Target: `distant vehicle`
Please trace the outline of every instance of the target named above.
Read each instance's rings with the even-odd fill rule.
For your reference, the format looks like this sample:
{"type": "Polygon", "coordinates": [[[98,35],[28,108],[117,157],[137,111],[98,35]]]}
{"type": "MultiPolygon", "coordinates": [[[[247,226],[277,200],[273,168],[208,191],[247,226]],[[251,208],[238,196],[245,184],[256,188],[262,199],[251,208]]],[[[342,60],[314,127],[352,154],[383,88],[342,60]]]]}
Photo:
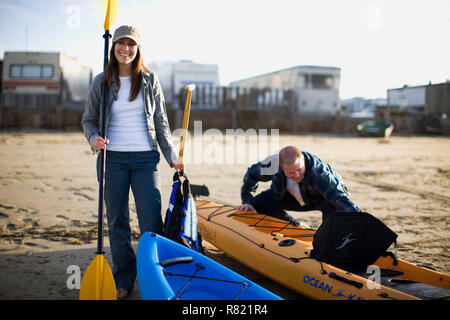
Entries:
{"type": "Polygon", "coordinates": [[[30,108],[47,107],[79,108],[84,107],[92,79],[92,69],[83,65],[75,59],[61,52],[5,52],[3,64],[2,91],[2,104],[4,108],[17,107],[26,107],[30,108]]]}
{"type": "Polygon", "coordinates": [[[359,135],[363,137],[380,137],[389,138],[391,134],[394,129],[394,125],[392,123],[388,122],[378,121],[373,120],[363,121],[362,123],[357,125],[357,130],[359,135]]]}

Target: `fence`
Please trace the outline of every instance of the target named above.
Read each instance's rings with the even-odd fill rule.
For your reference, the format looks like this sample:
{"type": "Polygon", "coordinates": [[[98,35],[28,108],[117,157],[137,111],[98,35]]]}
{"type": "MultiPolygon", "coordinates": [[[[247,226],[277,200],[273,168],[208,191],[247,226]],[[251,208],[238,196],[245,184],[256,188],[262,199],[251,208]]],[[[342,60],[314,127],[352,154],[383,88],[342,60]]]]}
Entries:
{"type": "MultiPolygon", "coordinates": [[[[334,132],[340,134],[355,133],[357,124],[365,119],[354,119],[343,116],[329,116],[297,114],[296,109],[296,97],[293,90],[283,90],[229,87],[198,86],[193,92],[189,127],[193,128],[194,121],[202,121],[203,130],[214,128],[221,130],[241,128],[245,130],[250,128],[257,129],[278,129],[282,132],[302,133],[323,132],[334,132]]],[[[18,98],[8,97],[17,104],[23,103],[23,106],[10,107],[0,104],[0,128],[7,128],[16,127],[23,128],[52,128],[81,130],[81,120],[85,105],[63,105],[50,100],[46,97],[31,99],[25,96],[18,98]]],[[[428,133],[423,119],[412,119],[408,114],[400,118],[392,112],[390,120],[396,125],[395,133],[406,134],[417,134],[428,133]],[[408,126],[402,126],[406,122],[408,126]]],[[[177,96],[176,101],[167,104],[168,119],[172,130],[180,128],[187,94],[183,88],[177,96]]],[[[450,131],[450,119],[440,119],[440,131],[444,134],[448,135],[450,131]]]]}
{"type": "MultiPolygon", "coordinates": [[[[250,88],[228,87],[197,86],[192,95],[192,102],[191,104],[193,109],[213,109],[236,110],[252,110],[264,112],[285,113],[291,113],[294,109],[295,95],[293,90],[283,89],[266,89],[250,88]]],[[[175,100],[173,104],[175,108],[183,108],[184,106],[187,94],[185,90],[181,89],[178,95],[176,95],[175,100]]]]}

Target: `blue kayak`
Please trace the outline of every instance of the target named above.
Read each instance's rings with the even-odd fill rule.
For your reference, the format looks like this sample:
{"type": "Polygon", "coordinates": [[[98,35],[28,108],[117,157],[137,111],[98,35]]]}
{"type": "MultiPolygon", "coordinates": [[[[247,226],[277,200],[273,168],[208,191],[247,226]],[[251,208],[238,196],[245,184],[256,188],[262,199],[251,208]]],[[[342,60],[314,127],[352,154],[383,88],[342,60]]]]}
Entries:
{"type": "Polygon", "coordinates": [[[137,274],[141,297],[145,300],[281,300],[281,298],[242,276],[207,257],[195,251],[157,234],[146,232],[142,236],[139,242],[137,252],[137,274]]]}

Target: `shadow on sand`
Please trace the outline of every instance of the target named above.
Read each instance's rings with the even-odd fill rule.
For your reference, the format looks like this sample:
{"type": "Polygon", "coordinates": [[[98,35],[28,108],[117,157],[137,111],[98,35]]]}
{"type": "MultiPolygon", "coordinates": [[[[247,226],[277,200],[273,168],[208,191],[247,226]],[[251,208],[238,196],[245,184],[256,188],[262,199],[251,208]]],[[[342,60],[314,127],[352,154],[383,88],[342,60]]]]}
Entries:
{"type": "MultiPolygon", "coordinates": [[[[76,271],[79,266],[81,280],[88,266],[95,257],[96,247],[91,246],[78,249],[74,246],[68,246],[68,250],[28,252],[19,254],[9,254],[6,250],[0,254],[0,300],[78,300],[79,289],[73,288],[76,282],[76,271]]],[[[206,256],[218,262],[285,299],[292,300],[306,298],[286,288],[255,272],[240,263],[235,261],[207,242],[206,256]]],[[[139,286],[137,280],[134,289],[127,300],[140,300],[139,286]]],[[[112,268],[110,248],[105,246],[105,257],[112,268]]],[[[137,247],[137,241],[132,245],[136,253],[137,247]]]]}

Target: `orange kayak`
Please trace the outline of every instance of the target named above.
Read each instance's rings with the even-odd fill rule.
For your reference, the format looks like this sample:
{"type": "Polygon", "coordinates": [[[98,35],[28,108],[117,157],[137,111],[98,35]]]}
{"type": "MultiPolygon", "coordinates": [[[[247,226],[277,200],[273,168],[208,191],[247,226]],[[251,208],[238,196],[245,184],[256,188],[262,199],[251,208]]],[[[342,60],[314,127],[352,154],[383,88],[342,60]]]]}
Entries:
{"type": "Polygon", "coordinates": [[[204,239],[211,243],[231,257],[259,273],[286,287],[312,299],[331,300],[398,300],[441,299],[450,299],[450,279],[448,275],[389,256],[381,257],[364,273],[355,274],[319,261],[309,257],[312,247],[312,242],[315,230],[304,226],[294,226],[283,220],[253,212],[237,212],[230,206],[206,200],[196,200],[198,220],[198,229],[204,239]]]}

